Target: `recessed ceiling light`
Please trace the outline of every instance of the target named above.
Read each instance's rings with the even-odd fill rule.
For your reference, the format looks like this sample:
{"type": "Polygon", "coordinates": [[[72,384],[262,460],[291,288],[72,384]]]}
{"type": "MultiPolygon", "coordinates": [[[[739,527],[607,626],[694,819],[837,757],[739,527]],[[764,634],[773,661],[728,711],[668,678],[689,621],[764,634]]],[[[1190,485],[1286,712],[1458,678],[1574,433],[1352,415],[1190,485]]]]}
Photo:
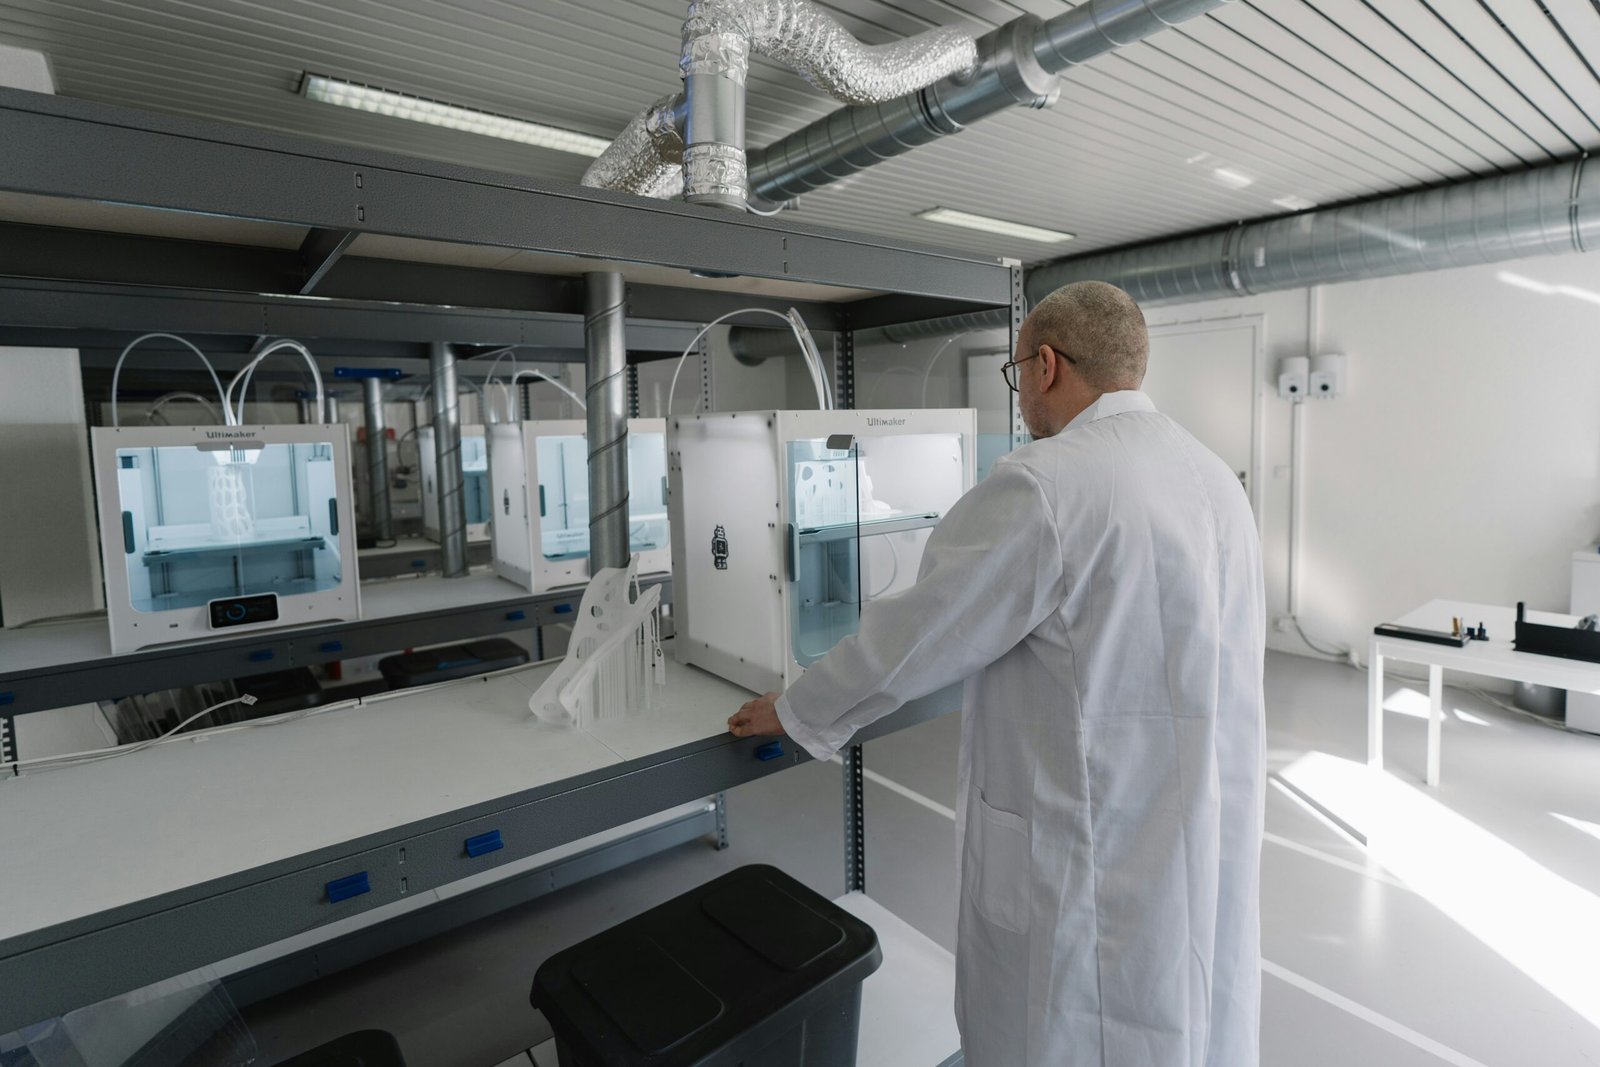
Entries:
{"type": "Polygon", "coordinates": [[[1294,195],[1275,198],[1271,203],[1288,211],[1297,212],[1311,209],[1316,207],[1316,203],[1305,198],[1294,195]]]}
{"type": "Polygon", "coordinates": [[[1216,180],[1232,188],[1242,189],[1253,184],[1254,179],[1237,171],[1226,168],[1216,168],[1212,173],[1216,180]]]}
{"type": "Polygon", "coordinates": [[[1060,243],[1073,239],[1075,234],[939,207],[916,213],[915,217],[928,221],[953,225],[1043,243],[1060,243]]]}
{"type": "Polygon", "coordinates": [[[300,93],[308,99],[349,108],[596,158],[610,145],[608,140],[560,128],[436,101],[408,94],[306,72],[301,80],[300,93]]]}

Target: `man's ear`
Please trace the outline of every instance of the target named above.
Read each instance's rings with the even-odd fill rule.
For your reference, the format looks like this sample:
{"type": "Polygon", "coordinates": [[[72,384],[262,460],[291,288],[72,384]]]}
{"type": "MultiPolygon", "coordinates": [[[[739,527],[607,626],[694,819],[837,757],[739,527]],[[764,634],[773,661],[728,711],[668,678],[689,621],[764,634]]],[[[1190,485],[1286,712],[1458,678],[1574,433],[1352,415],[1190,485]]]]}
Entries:
{"type": "Polygon", "coordinates": [[[1063,360],[1059,353],[1051,346],[1047,344],[1041,344],[1038,348],[1039,362],[1043,371],[1043,380],[1041,384],[1041,391],[1047,390],[1053,386],[1063,369],[1063,360]]]}

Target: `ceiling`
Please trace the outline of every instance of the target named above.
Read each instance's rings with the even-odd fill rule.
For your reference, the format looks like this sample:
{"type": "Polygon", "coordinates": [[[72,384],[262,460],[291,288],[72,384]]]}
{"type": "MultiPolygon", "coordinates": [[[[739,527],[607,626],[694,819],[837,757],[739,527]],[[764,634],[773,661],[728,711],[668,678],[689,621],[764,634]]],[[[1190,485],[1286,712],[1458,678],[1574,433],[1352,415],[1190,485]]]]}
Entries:
{"type": "MultiPolygon", "coordinates": [[[[1060,102],[1050,111],[1012,111],[806,197],[799,208],[807,221],[1033,262],[1289,210],[1552,161],[1600,146],[1600,0],[1236,0],[1217,12],[1095,60],[1065,76],[1060,102]],[[958,229],[912,217],[936,205],[1074,232],[1078,240],[1055,246],[958,229]]],[[[44,50],[63,95],[242,123],[560,181],[577,181],[586,158],[314,103],[295,94],[301,72],[308,70],[610,137],[645,105],[675,88],[682,0],[77,0],[0,0],[0,42],[44,50]]],[[[1026,12],[1049,18],[1075,5],[1055,0],[838,0],[827,5],[859,38],[876,43],[942,24],[983,30],[1026,12]]],[[[749,80],[748,143],[763,146],[837,107],[782,67],[757,59],[749,80]]]]}

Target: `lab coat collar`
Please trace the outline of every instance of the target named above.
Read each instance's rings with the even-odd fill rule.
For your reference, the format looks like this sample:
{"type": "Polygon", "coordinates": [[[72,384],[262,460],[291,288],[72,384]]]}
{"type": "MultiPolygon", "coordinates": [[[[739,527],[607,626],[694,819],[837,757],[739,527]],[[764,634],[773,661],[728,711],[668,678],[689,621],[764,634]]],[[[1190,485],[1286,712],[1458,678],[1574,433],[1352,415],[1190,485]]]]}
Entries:
{"type": "Polygon", "coordinates": [[[1156,408],[1150,398],[1139,390],[1120,390],[1105,393],[1078,415],[1064,428],[1063,432],[1106,417],[1131,412],[1155,412],[1156,408]]]}

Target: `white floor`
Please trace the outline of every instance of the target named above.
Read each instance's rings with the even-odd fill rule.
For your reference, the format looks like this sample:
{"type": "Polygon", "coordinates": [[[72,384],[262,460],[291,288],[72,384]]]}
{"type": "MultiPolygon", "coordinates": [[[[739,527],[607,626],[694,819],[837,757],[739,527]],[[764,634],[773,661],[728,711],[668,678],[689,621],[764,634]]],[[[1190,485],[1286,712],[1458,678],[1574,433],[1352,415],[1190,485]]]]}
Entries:
{"type": "MultiPolygon", "coordinates": [[[[1426,697],[1402,680],[1391,680],[1387,776],[1373,787],[1364,770],[1365,675],[1341,666],[1275,654],[1267,661],[1271,772],[1263,860],[1264,1012],[1261,1062],[1268,1067],[1479,1067],[1600,1065],[1600,738],[1567,734],[1515,716],[1460,689],[1448,690],[1441,788],[1422,787],[1426,697]],[[1368,839],[1364,846],[1295,795],[1295,789],[1368,839]]],[[[735,866],[773,861],[831,898],[842,893],[839,767],[826,763],[797,768],[729,794],[732,849],[720,854],[695,843],[245,1011],[267,1062],[364,1025],[393,1029],[413,1063],[476,1065],[530,1062],[523,1051],[549,1037],[526,998],[533,971],[548,953],[735,866]]],[[[940,945],[953,949],[956,890],[953,808],[958,722],[950,717],[868,745],[867,883],[870,896],[940,945]]]]}

